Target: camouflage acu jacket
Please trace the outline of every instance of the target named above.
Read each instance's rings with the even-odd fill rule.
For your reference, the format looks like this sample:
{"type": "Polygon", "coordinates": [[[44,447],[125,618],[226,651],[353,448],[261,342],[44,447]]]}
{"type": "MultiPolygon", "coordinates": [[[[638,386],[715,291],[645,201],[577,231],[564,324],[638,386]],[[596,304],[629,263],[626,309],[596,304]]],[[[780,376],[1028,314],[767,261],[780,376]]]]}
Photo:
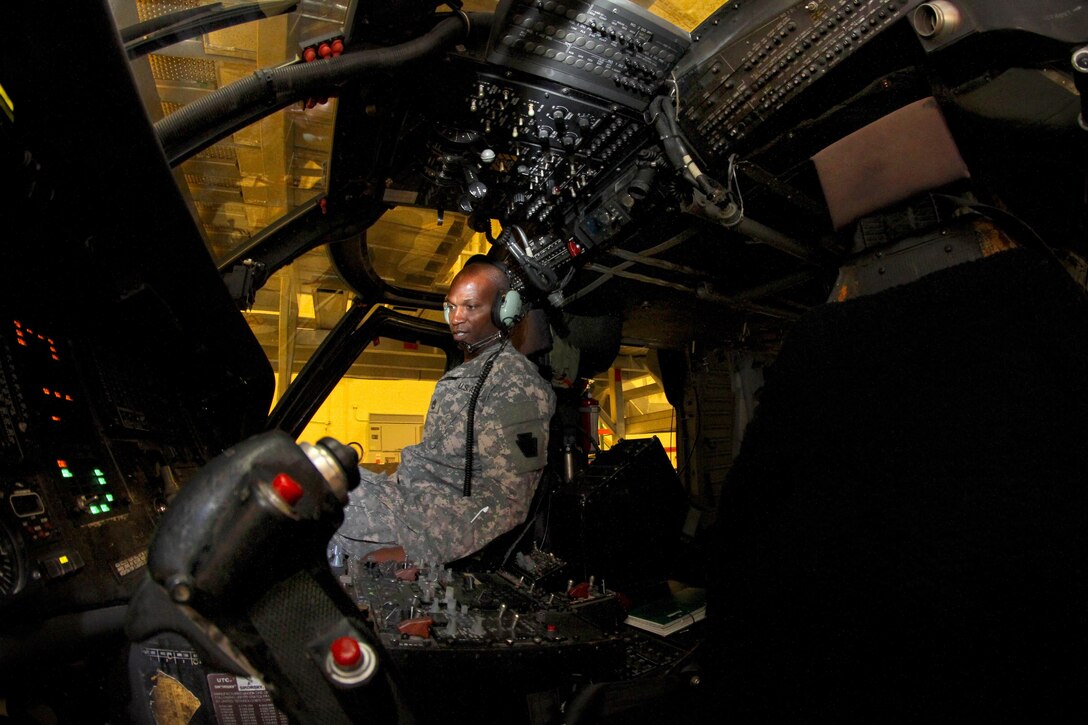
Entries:
{"type": "Polygon", "coordinates": [[[507,342],[484,350],[478,357],[451,370],[437,384],[428,410],[421,444],[403,448],[397,472],[386,476],[363,470],[363,481],[353,494],[342,530],[357,539],[367,538],[367,527],[380,537],[387,523],[376,519],[392,514],[392,537],[414,561],[447,562],[468,555],[525,520],[535,489],[547,460],[549,422],[555,408],[555,394],[530,361],[507,342]],[[466,442],[466,421],[471,394],[489,357],[498,354],[481,390],[475,411],[472,496],[463,497],[466,442]]]}

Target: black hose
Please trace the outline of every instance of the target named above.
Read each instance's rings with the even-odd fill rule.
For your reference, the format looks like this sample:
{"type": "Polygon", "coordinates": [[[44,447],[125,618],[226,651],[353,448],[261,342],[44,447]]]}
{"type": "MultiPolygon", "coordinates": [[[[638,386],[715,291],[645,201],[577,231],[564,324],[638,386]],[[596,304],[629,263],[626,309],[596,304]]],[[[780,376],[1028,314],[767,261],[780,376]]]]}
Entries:
{"type": "Polygon", "coordinates": [[[659,96],[654,98],[648,109],[652,114],[652,122],[660,138],[667,157],[674,168],[685,176],[692,184],[694,180],[685,169],[683,161],[683,148],[677,135],[673,134],[669,122],[669,106],[667,97],[659,96]]]}
{"type": "Polygon", "coordinates": [[[308,63],[297,63],[276,68],[260,69],[251,76],[232,83],[186,106],[155,124],[155,129],[171,166],[175,166],[197,152],[247,124],[300,100],[323,96],[364,74],[396,69],[449,47],[465,35],[465,22],[459,17],[448,17],[424,35],[396,46],[359,51],[308,63]]]}
{"type": "Polygon", "coordinates": [[[660,138],[668,160],[687,182],[698,187],[704,194],[712,199],[717,198],[719,191],[719,186],[701,172],[697,175],[691,171],[692,162],[676,117],[675,109],[665,96],[656,96],[647,109],[652,115],[651,120],[660,138]]]}

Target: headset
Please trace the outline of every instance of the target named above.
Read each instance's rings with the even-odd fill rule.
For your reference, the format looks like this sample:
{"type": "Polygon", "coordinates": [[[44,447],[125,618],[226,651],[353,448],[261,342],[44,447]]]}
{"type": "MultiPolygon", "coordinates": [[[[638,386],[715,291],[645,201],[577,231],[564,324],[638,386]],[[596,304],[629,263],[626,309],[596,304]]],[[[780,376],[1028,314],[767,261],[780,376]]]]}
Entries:
{"type": "MultiPolygon", "coordinates": [[[[522,299],[520,294],[517,290],[510,288],[504,291],[500,289],[491,305],[491,322],[501,331],[506,332],[519,321],[523,311],[522,299]]],[[[500,261],[493,259],[483,254],[475,254],[465,262],[463,269],[475,264],[487,264],[500,270],[506,279],[508,288],[511,277],[507,266],[500,261]]],[[[443,313],[446,324],[450,323],[451,306],[443,305],[443,313]]]]}

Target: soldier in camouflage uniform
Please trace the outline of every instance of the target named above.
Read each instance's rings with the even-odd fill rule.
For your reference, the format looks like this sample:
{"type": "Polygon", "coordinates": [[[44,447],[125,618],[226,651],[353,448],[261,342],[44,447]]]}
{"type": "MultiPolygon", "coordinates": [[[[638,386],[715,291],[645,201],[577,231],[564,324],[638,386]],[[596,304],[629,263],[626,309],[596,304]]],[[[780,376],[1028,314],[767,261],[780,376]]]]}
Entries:
{"type": "Polygon", "coordinates": [[[465,352],[465,362],[450,371],[438,382],[429,407],[421,443],[402,449],[402,459],[395,474],[380,474],[361,469],[362,483],[351,493],[343,524],[332,541],[351,557],[364,557],[373,550],[399,544],[415,562],[447,562],[466,556],[523,521],[547,460],[549,422],[555,408],[555,394],[533,364],[512,345],[492,315],[492,308],[509,286],[505,272],[490,263],[467,264],[452,282],[446,301],[447,318],[454,338],[465,352]],[[470,496],[464,496],[468,408],[473,391],[485,369],[489,367],[476,402],[470,496]]]}

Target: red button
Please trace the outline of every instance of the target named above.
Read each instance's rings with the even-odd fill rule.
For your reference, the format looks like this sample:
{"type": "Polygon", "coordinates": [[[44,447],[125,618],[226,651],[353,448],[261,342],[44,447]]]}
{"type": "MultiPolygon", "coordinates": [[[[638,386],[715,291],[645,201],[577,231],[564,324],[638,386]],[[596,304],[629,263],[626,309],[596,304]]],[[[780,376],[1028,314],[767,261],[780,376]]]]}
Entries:
{"type": "Polygon", "coordinates": [[[334,641],[330,647],[333,660],[339,666],[346,669],[357,667],[360,663],[362,658],[362,653],[358,642],[354,639],[347,636],[343,636],[334,641]]]}
{"type": "Polygon", "coordinates": [[[274,479],[272,484],[275,491],[288,505],[294,506],[303,495],[303,489],[295,480],[285,473],[280,473],[274,479]]]}

